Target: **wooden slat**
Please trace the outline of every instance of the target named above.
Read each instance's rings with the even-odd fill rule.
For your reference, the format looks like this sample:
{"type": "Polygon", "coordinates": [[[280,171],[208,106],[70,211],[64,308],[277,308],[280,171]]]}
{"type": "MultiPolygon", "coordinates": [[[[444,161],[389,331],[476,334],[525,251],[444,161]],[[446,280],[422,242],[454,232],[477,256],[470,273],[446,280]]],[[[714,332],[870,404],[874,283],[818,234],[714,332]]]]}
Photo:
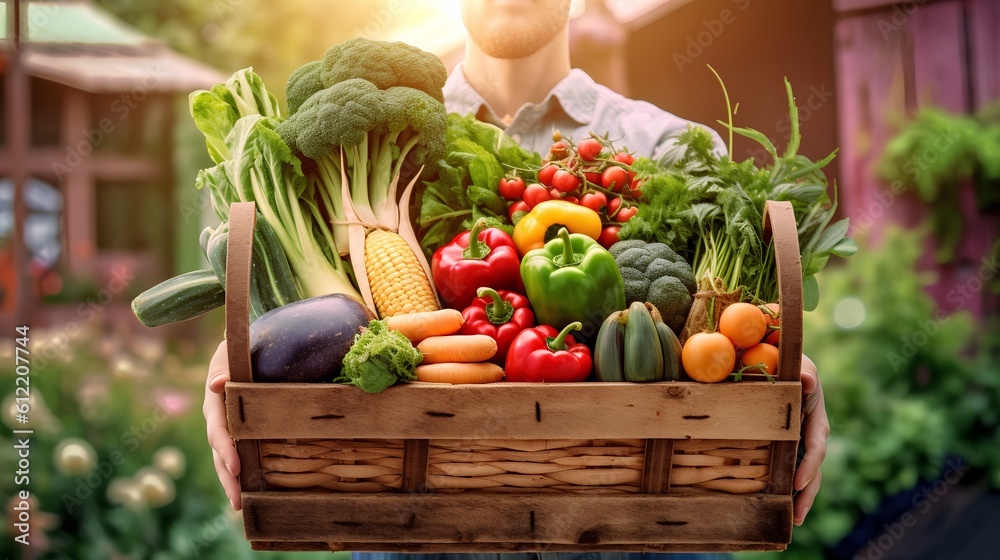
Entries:
{"type": "Polygon", "coordinates": [[[791,534],[792,506],[791,496],[749,495],[661,496],[645,495],[530,495],[469,493],[453,494],[315,494],[300,492],[260,492],[243,494],[243,507],[250,512],[245,528],[248,540],[268,541],[337,542],[350,549],[354,543],[397,543],[409,545],[421,543],[521,543],[597,546],[602,545],[673,543],[704,544],[731,543],[788,543],[791,534]],[[608,520],[629,520],[619,524],[608,520]]]}
{"type": "Polygon", "coordinates": [[[647,494],[669,494],[671,468],[673,463],[673,456],[674,444],[673,440],[663,439],[647,439],[642,475],[641,492],[647,494]]]}
{"type": "Polygon", "coordinates": [[[973,109],[980,109],[1000,96],[1000,33],[996,33],[1000,26],[1000,4],[993,0],[970,0],[967,4],[967,19],[971,56],[969,75],[972,81],[973,109]]]}
{"type": "Polygon", "coordinates": [[[251,549],[257,551],[334,551],[439,553],[538,552],[613,552],[720,553],[740,551],[779,551],[787,549],[787,545],[782,543],[770,543],[654,544],[576,545],[561,545],[553,544],[539,545],[535,543],[459,543],[451,544],[363,543],[309,542],[251,541],[251,549]]]}
{"type": "Polygon", "coordinates": [[[392,387],[379,394],[367,394],[352,386],[303,384],[261,384],[229,382],[226,387],[227,407],[231,436],[238,439],[337,438],[503,439],[620,438],[793,440],[799,438],[800,382],[702,384],[691,382],[670,382],[654,384],[607,383],[541,384],[519,383],[499,383],[487,386],[417,384],[392,387]]]}
{"type": "Polygon", "coordinates": [[[404,451],[403,470],[401,488],[403,492],[424,492],[426,488],[428,465],[429,439],[409,439],[404,441],[404,451]]]}
{"type": "Polygon", "coordinates": [[[798,441],[775,441],[772,445],[770,478],[767,489],[767,493],[778,495],[791,495],[793,488],[793,481],[798,441]]]}
{"type": "Polygon", "coordinates": [[[264,481],[262,473],[259,442],[255,440],[243,440],[235,442],[241,465],[239,478],[241,488],[244,492],[249,491],[257,491],[265,489],[264,481]]]}

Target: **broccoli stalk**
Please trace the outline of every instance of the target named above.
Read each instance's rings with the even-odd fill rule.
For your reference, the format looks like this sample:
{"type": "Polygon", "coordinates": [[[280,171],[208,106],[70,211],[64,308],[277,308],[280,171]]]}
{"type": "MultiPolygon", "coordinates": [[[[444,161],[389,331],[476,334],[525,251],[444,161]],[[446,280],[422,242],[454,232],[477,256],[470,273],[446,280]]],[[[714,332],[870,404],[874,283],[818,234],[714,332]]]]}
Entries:
{"type": "MultiPolygon", "coordinates": [[[[339,177],[347,176],[352,204],[360,221],[394,231],[399,228],[397,186],[406,164],[417,166],[435,161],[444,154],[447,113],[439,98],[445,75],[440,60],[424,52],[418,62],[442,71],[420,73],[392,82],[393,76],[380,71],[396,59],[371,59],[372,56],[406,55],[413,59],[410,47],[403,45],[398,52],[380,46],[352,67],[339,58],[325,57],[321,65],[311,62],[297,70],[289,80],[287,96],[295,101],[295,111],[276,129],[287,144],[315,162],[318,176],[316,188],[327,192],[321,198],[334,224],[334,233],[339,253],[346,254],[347,245],[343,233],[344,210],[340,200],[342,185],[339,177]],[[434,82],[416,83],[413,77],[427,75],[434,82]],[[326,81],[330,75],[339,78],[353,76],[335,83],[326,81]],[[324,83],[328,85],[322,89],[315,89],[324,83]]],[[[384,44],[365,40],[352,40],[334,47],[341,56],[355,61],[367,44],[384,44]],[[354,46],[345,50],[347,43],[354,46]]]]}

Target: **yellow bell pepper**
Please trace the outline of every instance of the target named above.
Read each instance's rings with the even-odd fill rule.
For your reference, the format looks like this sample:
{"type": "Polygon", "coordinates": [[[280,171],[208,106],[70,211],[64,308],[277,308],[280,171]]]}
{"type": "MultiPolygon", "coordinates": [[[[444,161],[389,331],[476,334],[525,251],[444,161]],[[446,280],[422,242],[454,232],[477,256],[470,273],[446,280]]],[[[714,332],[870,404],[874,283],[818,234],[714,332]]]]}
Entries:
{"type": "Polygon", "coordinates": [[[546,241],[557,236],[560,227],[566,227],[569,232],[587,235],[593,239],[598,239],[602,231],[602,222],[599,214],[589,208],[561,200],[549,200],[538,204],[515,225],[513,239],[520,255],[525,255],[528,251],[543,247],[546,241]]]}

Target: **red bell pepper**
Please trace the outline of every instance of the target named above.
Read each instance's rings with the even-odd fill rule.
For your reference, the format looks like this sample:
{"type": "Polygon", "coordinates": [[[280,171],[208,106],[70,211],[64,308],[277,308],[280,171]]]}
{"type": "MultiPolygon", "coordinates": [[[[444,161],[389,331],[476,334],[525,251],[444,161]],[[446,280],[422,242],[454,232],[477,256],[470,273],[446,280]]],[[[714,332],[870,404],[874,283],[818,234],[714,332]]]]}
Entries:
{"type": "Polygon", "coordinates": [[[542,325],[523,331],[509,347],[505,370],[505,377],[509,382],[574,382],[584,381],[589,377],[593,364],[589,348],[581,343],[577,343],[569,333],[573,330],[579,330],[583,327],[579,321],[566,326],[561,332],[548,325],[542,325]]]}
{"type": "Polygon", "coordinates": [[[475,300],[477,289],[484,286],[496,289],[505,289],[523,293],[523,286],[520,275],[520,259],[512,238],[505,231],[495,228],[486,228],[486,219],[480,219],[469,232],[460,233],[449,243],[439,248],[432,257],[432,276],[444,306],[461,310],[475,300]]]}
{"type": "Polygon", "coordinates": [[[526,297],[515,292],[503,290],[498,291],[484,286],[477,291],[477,297],[462,313],[464,320],[460,334],[481,334],[489,336],[497,341],[497,351],[491,361],[501,366],[505,364],[508,349],[516,337],[524,330],[535,326],[535,316],[526,297]]]}

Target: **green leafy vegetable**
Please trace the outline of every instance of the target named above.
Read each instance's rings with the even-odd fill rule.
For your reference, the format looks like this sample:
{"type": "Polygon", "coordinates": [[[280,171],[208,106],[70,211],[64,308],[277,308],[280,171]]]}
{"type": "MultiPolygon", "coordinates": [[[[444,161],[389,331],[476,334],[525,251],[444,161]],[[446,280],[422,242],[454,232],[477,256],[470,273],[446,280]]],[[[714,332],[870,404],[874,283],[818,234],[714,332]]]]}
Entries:
{"type": "Polygon", "coordinates": [[[383,320],[372,320],[367,328],[362,328],[344,359],[340,377],[333,381],[355,385],[369,393],[379,393],[399,381],[405,382],[416,380],[415,369],[422,360],[422,355],[403,334],[388,328],[383,320]]]}
{"type": "Polygon", "coordinates": [[[419,225],[421,229],[421,247],[429,257],[437,247],[446,243],[459,233],[468,229],[480,218],[486,219],[489,226],[512,231],[512,225],[506,215],[506,201],[499,195],[498,186],[500,179],[513,171],[527,181],[535,179],[535,171],[542,161],[539,155],[522,149],[499,128],[479,121],[470,115],[449,114],[447,133],[448,153],[438,164],[436,177],[427,182],[421,202],[419,225]]]}
{"type": "Polygon", "coordinates": [[[732,126],[731,122],[718,121],[731,132],[759,142],[775,161],[768,167],[758,167],[752,158],[738,163],[714,152],[712,137],[702,127],[689,127],[658,164],[647,160],[637,160],[633,168],[643,180],[643,192],[646,199],[635,216],[621,228],[619,238],[665,243],[676,251],[689,256],[698,280],[706,275],[721,279],[729,290],[743,285],[751,298],[775,302],[778,295],[772,246],[763,244],[762,226],[764,205],[767,200],[791,201],[797,220],[804,281],[808,297],[806,303],[807,310],[814,309],[818,299],[818,288],[813,276],[824,267],[831,255],[848,257],[858,249],[847,235],[848,223],[846,219],[831,224],[838,203],[827,195],[828,183],[822,169],[832,161],[836,152],[817,162],[796,153],[800,142],[798,115],[791,86],[786,79],[791,135],[783,155],[760,131],[732,126]]]}

